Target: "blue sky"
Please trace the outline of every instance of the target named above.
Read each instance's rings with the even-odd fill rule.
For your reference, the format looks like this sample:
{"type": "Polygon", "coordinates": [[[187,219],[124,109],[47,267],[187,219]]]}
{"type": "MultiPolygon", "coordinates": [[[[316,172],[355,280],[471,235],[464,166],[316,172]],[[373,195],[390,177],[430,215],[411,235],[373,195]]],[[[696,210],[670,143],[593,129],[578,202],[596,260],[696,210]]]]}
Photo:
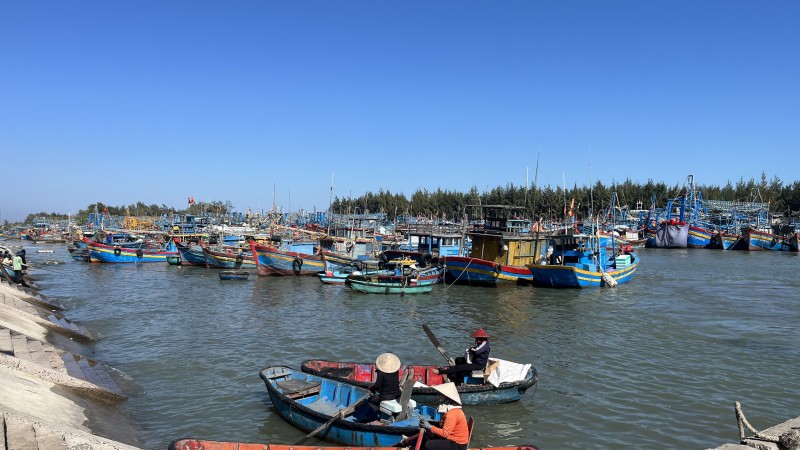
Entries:
{"type": "Polygon", "coordinates": [[[332,179],[334,196],[347,197],[381,189],[410,195],[419,188],[466,191],[515,184],[533,183],[539,154],[538,185],[588,185],[591,181],[652,180],[681,185],[690,173],[700,185],[759,178],[762,172],[790,183],[797,179],[800,121],[800,2],[794,1],[358,1],[263,1],[228,2],[178,1],[159,2],[43,1],[1,2],[0,11],[0,161],[6,193],[0,203],[0,219],[18,220],[35,211],[75,211],[97,201],[116,206],[140,201],[185,208],[186,199],[231,201],[238,210],[270,208],[273,198],[284,209],[324,210],[328,206],[332,179]]]}

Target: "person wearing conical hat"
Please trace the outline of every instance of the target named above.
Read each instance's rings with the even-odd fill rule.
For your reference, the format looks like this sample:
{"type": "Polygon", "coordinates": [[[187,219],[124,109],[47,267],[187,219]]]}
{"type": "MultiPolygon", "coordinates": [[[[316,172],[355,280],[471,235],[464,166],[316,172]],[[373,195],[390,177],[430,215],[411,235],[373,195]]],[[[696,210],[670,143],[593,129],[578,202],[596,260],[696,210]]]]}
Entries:
{"type": "Polygon", "coordinates": [[[489,359],[490,348],[489,343],[489,335],[483,328],[479,328],[470,335],[475,339],[475,344],[471,347],[465,350],[465,357],[457,357],[455,360],[455,365],[447,367],[441,367],[434,369],[434,373],[447,375],[449,379],[459,385],[463,382],[464,377],[470,375],[473,371],[485,369],[489,359]]]}
{"type": "Polygon", "coordinates": [[[368,389],[375,394],[369,398],[369,403],[376,411],[379,410],[381,401],[388,400],[395,400],[401,397],[401,392],[399,382],[399,370],[401,366],[401,362],[399,358],[392,353],[383,353],[377,357],[375,362],[376,370],[376,380],[368,389]]]}
{"type": "Polygon", "coordinates": [[[442,412],[441,427],[435,426],[424,419],[420,421],[420,427],[426,431],[423,437],[424,450],[466,450],[469,442],[469,430],[466,417],[461,407],[461,400],[454,382],[449,382],[438,385],[432,386],[439,394],[439,401],[443,404],[439,405],[439,412],[442,412]]]}

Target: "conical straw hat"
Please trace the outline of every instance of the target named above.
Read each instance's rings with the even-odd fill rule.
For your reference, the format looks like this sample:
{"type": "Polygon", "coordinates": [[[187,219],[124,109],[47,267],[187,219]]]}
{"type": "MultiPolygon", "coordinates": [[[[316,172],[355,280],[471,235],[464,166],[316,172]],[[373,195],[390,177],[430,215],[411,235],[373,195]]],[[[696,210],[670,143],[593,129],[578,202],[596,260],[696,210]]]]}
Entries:
{"type": "Polygon", "coordinates": [[[385,373],[390,373],[397,372],[401,366],[401,362],[397,356],[392,353],[383,353],[377,357],[375,364],[378,370],[385,373]]]}
{"type": "Polygon", "coordinates": [[[461,405],[462,403],[456,387],[454,383],[450,382],[437,385],[431,387],[446,397],[461,405]]]}

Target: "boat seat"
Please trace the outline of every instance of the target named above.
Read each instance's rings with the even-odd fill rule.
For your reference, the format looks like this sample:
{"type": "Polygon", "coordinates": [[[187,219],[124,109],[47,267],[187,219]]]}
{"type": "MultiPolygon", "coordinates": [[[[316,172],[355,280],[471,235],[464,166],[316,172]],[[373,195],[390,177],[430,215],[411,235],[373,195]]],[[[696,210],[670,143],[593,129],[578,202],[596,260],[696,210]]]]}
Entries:
{"type": "Polygon", "coordinates": [[[281,389],[283,394],[292,399],[296,399],[320,393],[321,382],[317,381],[314,382],[300,379],[290,379],[284,381],[276,382],[275,385],[281,389]]]}

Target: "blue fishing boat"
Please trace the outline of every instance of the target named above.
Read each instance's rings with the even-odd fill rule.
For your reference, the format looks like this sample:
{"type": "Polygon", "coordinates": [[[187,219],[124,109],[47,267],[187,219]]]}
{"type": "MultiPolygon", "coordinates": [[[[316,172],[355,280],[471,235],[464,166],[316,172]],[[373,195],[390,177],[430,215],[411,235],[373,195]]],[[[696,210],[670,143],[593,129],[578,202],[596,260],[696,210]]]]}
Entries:
{"type": "Polygon", "coordinates": [[[390,446],[399,443],[404,437],[413,435],[419,432],[421,418],[431,421],[437,421],[442,418],[435,408],[410,401],[403,407],[384,410],[377,412],[366,402],[371,393],[366,389],[339,381],[305,373],[283,366],[272,366],[262,370],[259,375],[265,384],[271,401],[278,414],[289,423],[305,431],[311,431],[328,424],[317,436],[322,439],[353,446],[390,446]]]}
{"type": "Polygon", "coordinates": [[[117,263],[151,263],[158,262],[165,263],[168,256],[174,256],[179,254],[174,242],[170,241],[162,246],[143,246],[135,249],[117,246],[111,246],[95,242],[90,242],[87,238],[84,242],[88,245],[90,262],[117,263]]]}
{"type": "Polygon", "coordinates": [[[320,272],[324,272],[322,260],[319,254],[312,254],[293,251],[286,251],[271,246],[267,246],[251,241],[251,249],[255,259],[259,276],[274,275],[284,275],[313,276],[320,272]]]}
{"type": "Polygon", "coordinates": [[[689,224],[687,235],[687,247],[692,248],[711,248],[711,242],[714,232],[710,231],[709,229],[698,224],[689,224]]]}
{"type": "MultiPolygon", "coordinates": [[[[456,387],[463,405],[487,405],[500,404],[518,401],[526,391],[536,385],[538,378],[537,370],[530,364],[519,364],[493,359],[487,367],[489,375],[467,376],[463,383],[456,387]]],[[[306,360],[301,365],[301,371],[366,388],[376,381],[375,363],[363,363],[320,360],[306,360]]],[[[430,365],[407,365],[400,368],[398,375],[401,380],[410,372],[413,379],[420,383],[414,385],[411,398],[420,403],[427,404],[436,404],[438,393],[432,386],[448,382],[446,375],[437,374],[432,371],[438,366],[430,365]]]]}
{"type": "Polygon", "coordinates": [[[533,276],[534,284],[541,287],[570,288],[579,288],[593,286],[615,286],[619,283],[629,282],[639,263],[639,255],[628,247],[609,253],[605,247],[598,244],[596,236],[582,235],[559,235],[557,236],[548,236],[545,253],[539,260],[537,264],[531,264],[527,266],[533,276]]]}
{"type": "Polygon", "coordinates": [[[782,237],[765,230],[748,227],[742,230],[742,235],[744,242],[744,249],[751,251],[760,251],[764,250],[779,251],[790,251],[790,246],[782,237]]]}
{"type": "Polygon", "coordinates": [[[206,261],[202,247],[198,244],[189,242],[185,243],[182,242],[175,237],[174,242],[179,254],[182,266],[183,265],[206,266],[206,261]]]}

